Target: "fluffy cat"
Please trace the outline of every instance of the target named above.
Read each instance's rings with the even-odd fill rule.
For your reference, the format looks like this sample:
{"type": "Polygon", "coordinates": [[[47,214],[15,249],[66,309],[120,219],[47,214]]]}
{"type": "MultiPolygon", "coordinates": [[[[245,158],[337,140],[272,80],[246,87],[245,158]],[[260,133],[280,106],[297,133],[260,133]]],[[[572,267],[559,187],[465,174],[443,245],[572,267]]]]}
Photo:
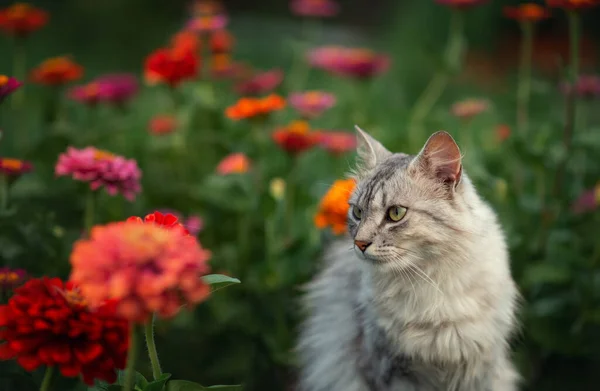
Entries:
{"type": "Polygon", "coordinates": [[[509,359],[509,340],[516,326],[515,313],[518,291],[511,276],[505,239],[494,212],[480,197],[462,168],[460,149],[447,132],[434,133],[417,156],[391,152],[357,126],[358,154],[362,163],[356,171],[357,186],[350,199],[348,225],[350,237],[333,245],[327,257],[325,268],[308,287],[305,304],[309,316],[301,330],[298,351],[302,368],[299,389],[303,391],[513,391],[517,389],[518,376],[509,359]]]}

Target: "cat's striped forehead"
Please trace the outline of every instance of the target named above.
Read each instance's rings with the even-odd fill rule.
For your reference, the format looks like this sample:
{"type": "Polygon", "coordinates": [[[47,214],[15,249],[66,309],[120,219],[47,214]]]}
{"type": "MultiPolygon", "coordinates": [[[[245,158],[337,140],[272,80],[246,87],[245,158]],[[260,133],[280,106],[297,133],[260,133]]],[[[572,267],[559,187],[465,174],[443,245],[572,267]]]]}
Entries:
{"type": "MultiPolygon", "coordinates": [[[[378,164],[371,174],[359,182],[355,193],[351,199],[351,203],[363,205],[368,205],[375,201],[375,197],[386,198],[387,193],[386,190],[386,184],[396,175],[400,172],[405,171],[415,156],[402,153],[397,153],[392,155],[385,160],[378,164]]],[[[381,202],[385,204],[385,199],[382,199],[381,202]]]]}

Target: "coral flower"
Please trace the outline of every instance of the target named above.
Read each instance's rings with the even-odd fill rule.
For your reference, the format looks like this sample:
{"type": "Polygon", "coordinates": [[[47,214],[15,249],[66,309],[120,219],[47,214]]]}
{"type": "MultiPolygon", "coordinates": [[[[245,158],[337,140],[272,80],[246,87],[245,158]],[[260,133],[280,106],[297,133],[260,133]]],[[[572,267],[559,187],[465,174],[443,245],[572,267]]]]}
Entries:
{"type": "Polygon", "coordinates": [[[231,33],[224,29],[219,30],[211,34],[210,41],[210,49],[213,54],[223,53],[227,53],[231,52],[235,43],[235,39],[231,33]]]}
{"type": "Polygon", "coordinates": [[[245,154],[241,153],[232,153],[221,160],[218,165],[216,170],[218,174],[222,175],[237,174],[242,174],[248,172],[251,166],[249,158],[245,154]]]}
{"type": "Polygon", "coordinates": [[[118,314],[132,322],[145,323],[150,319],[150,315],[155,312],[162,318],[170,318],[176,315],[184,304],[190,307],[204,300],[209,294],[209,287],[200,277],[208,272],[207,262],[211,253],[202,248],[196,238],[171,229],[166,229],[155,224],[142,224],[130,221],[113,223],[92,228],[89,239],[81,239],[75,243],[70,259],[72,267],[71,279],[80,286],[83,295],[93,307],[107,300],[115,300],[118,314]]]}
{"type": "Polygon", "coordinates": [[[27,278],[27,272],[22,269],[12,269],[5,267],[0,268],[0,294],[9,291],[13,290],[24,283],[27,278]]]}
{"type": "Polygon", "coordinates": [[[320,116],[325,111],[336,105],[336,97],[332,94],[320,91],[307,91],[309,92],[297,93],[292,93],[288,98],[291,107],[292,107],[302,116],[308,119],[314,118],[320,116]]]}
{"type": "Polygon", "coordinates": [[[390,59],[387,55],[378,54],[368,49],[356,48],[348,48],[337,46],[326,46],[312,50],[308,55],[308,60],[311,66],[322,69],[337,75],[362,79],[370,78],[389,69],[390,59]]]}
{"type": "Polygon", "coordinates": [[[293,13],[300,16],[317,17],[331,17],[337,15],[339,11],[339,5],[335,1],[331,0],[292,0],[290,3],[290,8],[293,13]]]}
{"type": "Polygon", "coordinates": [[[284,150],[291,154],[298,154],[307,150],[318,144],[320,140],[320,133],[311,131],[309,124],[305,121],[294,121],[284,128],[279,129],[274,132],[272,136],[274,141],[284,150]]]}
{"type": "Polygon", "coordinates": [[[43,27],[47,22],[49,18],[47,12],[24,3],[17,3],[7,8],[0,10],[0,29],[5,31],[6,33],[20,37],[25,37],[31,33],[43,27]]]}
{"type": "Polygon", "coordinates": [[[314,218],[315,226],[320,229],[330,226],[335,234],[338,235],[345,233],[347,229],[347,216],[349,208],[348,202],[356,184],[354,179],[348,179],[344,180],[337,180],[323,197],[320,203],[317,213],[314,218]]]}
{"type": "Polygon", "coordinates": [[[226,113],[227,117],[234,120],[253,118],[267,115],[274,111],[282,110],[286,105],[286,101],[279,95],[272,94],[264,98],[242,98],[234,105],[227,108],[226,113]]]}
{"type": "Polygon", "coordinates": [[[178,232],[184,235],[190,235],[189,231],[180,223],[178,217],[170,213],[163,214],[163,213],[156,211],[152,213],[147,215],[142,220],[140,217],[134,216],[128,218],[127,221],[132,222],[151,224],[167,229],[170,229],[178,232]]]}
{"type": "Polygon", "coordinates": [[[183,30],[175,34],[171,40],[171,47],[176,51],[183,52],[187,52],[198,53],[201,47],[201,42],[197,34],[191,31],[187,30],[183,30]]]}
{"type": "Polygon", "coordinates": [[[149,123],[148,129],[151,134],[156,135],[163,135],[171,133],[175,131],[177,127],[177,119],[171,115],[166,114],[164,115],[158,115],[152,118],[149,123]]]}
{"type": "Polygon", "coordinates": [[[320,138],[320,145],[329,152],[335,155],[339,155],[347,152],[355,150],[357,145],[356,137],[353,133],[343,132],[322,132],[320,138]]]}
{"type": "Polygon", "coordinates": [[[4,75],[0,75],[0,104],[4,98],[8,96],[23,84],[13,77],[8,77],[4,75]]]}
{"type": "Polygon", "coordinates": [[[547,6],[555,8],[560,8],[568,10],[578,10],[590,8],[600,5],[600,0],[546,0],[547,6]]]}
{"type": "Polygon", "coordinates": [[[67,96],[71,99],[89,106],[94,106],[99,102],[100,88],[96,82],[92,82],[87,84],[79,86],[74,87],[69,90],[67,96]]]}
{"type": "Polygon", "coordinates": [[[448,6],[452,8],[461,9],[466,9],[474,7],[488,2],[488,0],[434,0],[438,3],[442,5],[448,6]]]}
{"type": "Polygon", "coordinates": [[[4,158],[0,157],[0,175],[4,175],[10,177],[17,177],[23,174],[31,171],[33,167],[30,162],[19,160],[20,159],[4,158]]]}
{"type": "Polygon", "coordinates": [[[176,87],[183,81],[194,78],[197,75],[199,66],[196,54],[190,51],[184,51],[173,49],[161,48],[149,55],[145,63],[145,76],[147,81],[152,84],[159,83],[165,83],[172,87],[176,87]]]}
{"type": "Polygon", "coordinates": [[[31,81],[44,85],[53,86],[60,86],[79,79],[83,76],[83,68],[78,64],[74,62],[68,57],[63,56],[47,59],[31,72],[31,81]]]}
{"type": "Polygon", "coordinates": [[[487,101],[479,99],[465,99],[467,100],[460,101],[452,105],[451,110],[452,114],[457,117],[464,120],[468,120],[488,110],[489,108],[489,104],[487,101]]]}
{"type": "Polygon", "coordinates": [[[522,22],[537,22],[541,20],[549,18],[551,16],[551,12],[547,9],[537,4],[533,3],[525,3],[517,6],[510,6],[504,7],[503,14],[508,18],[516,20],[522,22]]]}
{"type": "Polygon", "coordinates": [[[89,182],[92,191],[104,186],[108,194],[113,195],[120,193],[129,200],[133,200],[136,194],[141,191],[140,179],[141,177],[141,172],[135,160],[129,160],[117,155],[91,147],[80,149],[69,147],[66,152],[60,155],[55,168],[55,172],[57,176],[71,175],[75,180],[89,182]]]}
{"type": "Polygon", "coordinates": [[[18,364],[28,371],[32,371],[43,365],[57,367],[62,375],[68,377],[82,376],[85,383],[92,386],[96,378],[111,383],[117,380],[116,370],[125,368],[128,345],[128,323],[115,315],[115,303],[109,302],[100,303],[92,310],[87,307],[78,290],[72,283],[65,283],[59,279],[46,277],[41,279],[32,279],[16,290],[7,305],[0,306],[0,338],[6,342],[0,345],[0,359],[16,358],[18,364]]]}
{"type": "Polygon", "coordinates": [[[283,72],[279,69],[274,69],[272,70],[256,74],[244,81],[238,84],[236,87],[237,92],[242,95],[256,95],[270,92],[280,85],[283,79],[283,72]]]}
{"type": "Polygon", "coordinates": [[[572,85],[568,82],[561,85],[561,89],[563,93],[568,94],[574,92],[579,97],[585,99],[594,99],[600,98],[600,76],[594,75],[581,75],[577,80],[573,89],[572,85]]]}

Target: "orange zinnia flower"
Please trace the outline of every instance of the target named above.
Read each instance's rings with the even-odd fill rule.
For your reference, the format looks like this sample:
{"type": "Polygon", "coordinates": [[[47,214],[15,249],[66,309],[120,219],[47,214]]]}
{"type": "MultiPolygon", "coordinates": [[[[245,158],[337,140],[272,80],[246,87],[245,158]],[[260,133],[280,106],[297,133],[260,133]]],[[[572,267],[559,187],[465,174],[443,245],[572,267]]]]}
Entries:
{"type": "Polygon", "coordinates": [[[43,85],[58,86],[80,79],[83,74],[83,67],[71,60],[69,57],[62,56],[48,59],[43,62],[31,72],[31,79],[32,81],[43,85]]]}
{"type": "Polygon", "coordinates": [[[323,197],[319,206],[318,211],[314,218],[314,222],[317,228],[322,229],[330,226],[335,234],[338,235],[345,233],[347,228],[347,216],[349,208],[349,200],[351,195],[355,188],[356,184],[355,179],[347,179],[345,180],[337,180],[323,197]]]}
{"type": "Polygon", "coordinates": [[[545,19],[549,18],[551,14],[549,10],[537,4],[533,3],[525,3],[517,6],[511,7],[504,7],[503,14],[508,18],[523,22],[536,22],[545,19]]]}
{"type": "Polygon", "coordinates": [[[280,95],[273,94],[263,98],[242,98],[235,104],[226,109],[226,116],[233,120],[237,120],[250,118],[267,115],[274,111],[282,110],[286,106],[286,102],[280,95]]]}
{"type": "Polygon", "coordinates": [[[227,156],[221,160],[217,167],[217,172],[221,175],[237,174],[241,174],[245,173],[249,170],[251,165],[250,161],[246,155],[242,153],[234,153],[227,156]]]}
{"type": "Polygon", "coordinates": [[[42,10],[25,3],[17,3],[9,7],[0,11],[0,28],[9,34],[15,35],[20,37],[24,37],[41,28],[48,22],[48,13],[42,10]]]}
{"type": "Polygon", "coordinates": [[[568,10],[577,10],[589,8],[600,5],[600,0],[546,0],[546,4],[550,7],[556,8],[560,8],[568,10]]]}
{"type": "Polygon", "coordinates": [[[320,142],[320,132],[311,132],[309,123],[305,121],[294,121],[287,126],[278,130],[273,133],[273,140],[284,150],[291,154],[298,154],[311,148],[320,142]]]}

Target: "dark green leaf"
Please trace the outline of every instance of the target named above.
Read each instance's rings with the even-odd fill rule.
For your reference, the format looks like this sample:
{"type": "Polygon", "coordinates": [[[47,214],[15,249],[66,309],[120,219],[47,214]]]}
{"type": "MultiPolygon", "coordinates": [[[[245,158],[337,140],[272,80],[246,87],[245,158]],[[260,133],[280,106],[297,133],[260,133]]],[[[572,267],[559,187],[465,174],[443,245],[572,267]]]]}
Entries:
{"type": "Polygon", "coordinates": [[[210,285],[212,290],[213,291],[227,287],[227,286],[240,283],[240,280],[236,278],[230,277],[224,275],[214,274],[206,275],[202,277],[203,281],[210,285]]]}
{"type": "Polygon", "coordinates": [[[163,391],[164,387],[168,380],[171,376],[171,374],[165,373],[164,373],[158,379],[147,384],[143,389],[143,391],[163,391]]]}
{"type": "Polygon", "coordinates": [[[238,391],[242,390],[242,385],[218,385],[206,387],[196,383],[188,381],[182,380],[175,380],[169,382],[167,387],[167,391],[196,391],[209,390],[232,391],[238,391]]]}
{"type": "Polygon", "coordinates": [[[570,281],[571,276],[570,271],[566,266],[546,263],[539,263],[528,266],[521,282],[525,286],[529,286],[539,284],[561,284],[570,281]]]}

